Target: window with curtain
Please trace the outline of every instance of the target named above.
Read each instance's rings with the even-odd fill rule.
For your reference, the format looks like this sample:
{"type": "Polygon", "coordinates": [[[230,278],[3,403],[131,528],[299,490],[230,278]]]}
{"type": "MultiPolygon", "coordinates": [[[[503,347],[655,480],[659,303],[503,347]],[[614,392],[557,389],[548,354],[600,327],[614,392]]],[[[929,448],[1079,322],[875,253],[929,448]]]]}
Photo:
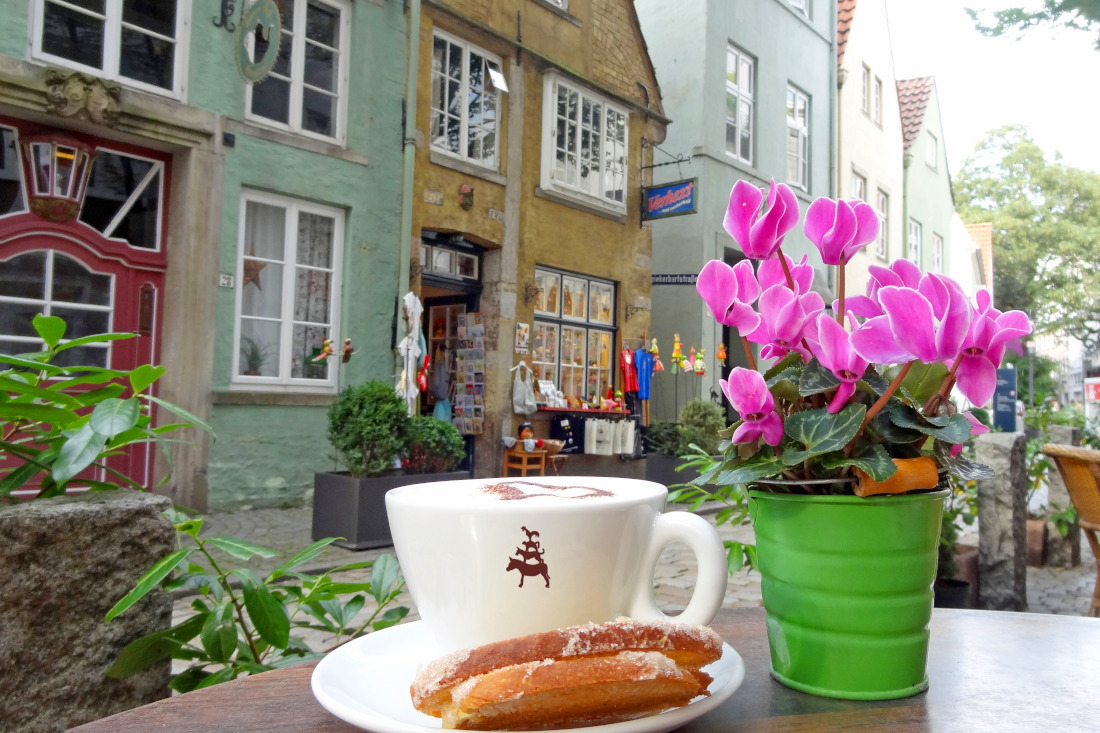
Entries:
{"type": "Polygon", "coordinates": [[[238,296],[233,380],[239,386],[288,386],[336,389],[335,359],[318,359],[326,339],[336,340],[344,214],[339,210],[269,194],[246,192],[242,198],[237,290],[238,296]]]}
{"type": "Polygon", "coordinates": [[[908,227],[908,236],[907,259],[913,262],[920,268],[921,264],[922,224],[916,220],[910,219],[908,227]]]}
{"type": "Polygon", "coordinates": [[[614,380],[612,347],[614,340],[615,286],[611,282],[576,274],[540,267],[535,270],[535,283],[540,289],[535,301],[535,318],[532,331],[532,368],[537,379],[551,380],[567,397],[588,397],[594,394],[604,394],[614,380]]]}
{"type": "Polygon", "coordinates": [[[627,150],[629,116],[625,111],[589,91],[565,81],[554,74],[547,74],[544,101],[544,145],[542,163],[542,187],[555,189],[567,194],[576,194],[618,211],[625,211],[627,150]]]}
{"type": "Polygon", "coordinates": [[[887,255],[889,238],[889,196],[881,190],[878,190],[876,201],[876,212],[879,222],[879,232],[875,241],[875,255],[883,259],[888,259],[887,255]]]}
{"type": "MultiPolygon", "coordinates": [[[[342,143],[344,138],[350,20],[350,4],[345,0],[282,0],[279,4],[282,27],[282,38],[278,58],[270,74],[262,83],[246,85],[246,118],[293,132],[342,143]]],[[[251,34],[254,58],[261,58],[267,52],[267,42],[255,34],[251,34]]]]}
{"type": "Polygon", "coordinates": [[[788,85],[786,93],[786,113],[787,135],[786,153],[787,173],[787,183],[808,191],[808,158],[809,136],[808,109],[809,103],[807,95],[788,85]]]}
{"type": "Polygon", "coordinates": [[[190,16],[191,0],[34,0],[33,54],[37,58],[149,91],[176,96],[182,95],[186,69],[186,19],[190,16]]]}
{"type": "Polygon", "coordinates": [[[499,93],[493,86],[489,71],[499,72],[501,68],[500,60],[484,51],[452,36],[436,31],[433,40],[430,140],[432,148],[487,167],[497,167],[499,93]]]}
{"type": "Polygon", "coordinates": [[[750,165],[752,164],[754,100],[754,73],[755,61],[741,50],[731,45],[727,49],[726,93],[726,153],[750,165]]]}

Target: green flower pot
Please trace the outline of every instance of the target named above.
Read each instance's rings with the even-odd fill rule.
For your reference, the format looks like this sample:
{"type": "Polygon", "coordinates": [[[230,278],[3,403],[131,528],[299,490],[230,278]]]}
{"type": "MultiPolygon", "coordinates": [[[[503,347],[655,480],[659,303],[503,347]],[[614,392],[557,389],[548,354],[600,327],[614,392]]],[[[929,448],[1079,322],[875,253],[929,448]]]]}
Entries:
{"type": "Polygon", "coordinates": [[[810,694],[857,700],[893,699],[912,695],[927,689],[926,663],[942,508],[947,491],[895,496],[856,497],[777,494],[751,490],[750,509],[755,529],[773,677],[787,686],[810,694]]]}

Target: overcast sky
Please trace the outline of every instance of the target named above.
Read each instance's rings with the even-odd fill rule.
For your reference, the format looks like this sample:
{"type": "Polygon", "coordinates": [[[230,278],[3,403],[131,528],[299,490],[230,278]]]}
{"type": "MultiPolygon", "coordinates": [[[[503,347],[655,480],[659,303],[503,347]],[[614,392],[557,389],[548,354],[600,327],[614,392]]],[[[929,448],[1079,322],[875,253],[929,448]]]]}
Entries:
{"type": "Polygon", "coordinates": [[[942,111],[946,149],[951,173],[955,174],[988,130],[1008,124],[1022,124],[1049,157],[1060,150],[1065,164],[1100,172],[1100,53],[1094,46],[1095,34],[1063,29],[1032,29],[1020,41],[1010,37],[986,38],[977,33],[963,8],[967,6],[997,9],[1035,0],[887,0],[897,79],[934,75],[942,111]]]}

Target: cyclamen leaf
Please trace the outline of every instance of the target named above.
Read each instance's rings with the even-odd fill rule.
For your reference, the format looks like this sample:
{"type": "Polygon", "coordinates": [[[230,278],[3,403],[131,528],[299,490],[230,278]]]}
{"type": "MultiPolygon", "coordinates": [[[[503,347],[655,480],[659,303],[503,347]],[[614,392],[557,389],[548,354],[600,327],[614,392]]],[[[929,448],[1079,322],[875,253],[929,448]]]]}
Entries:
{"type": "Polygon", "coordinates": [[[875,393],[881,396],[889,389],[889,381],[877,372],[873,367],[869,367],[862,377],[862,381],[868,385],[875,393]]]}
{"type": "Polygon", "coordinates": [[[883,410],[873,417],[870,425],[878,435],[886,442],[892,444],[903,444],[926,440],[926,436],[919,431],[903,429],[894,424],[890,417],[890,410],[883,410]]]}
{"type": "Polygon", "coordinates": [[[797,365],[802,362],[802,357],[795,352],[791,352],[784,357],[766,371],[764,374],[766,380],[771,378],[789,367],[797,365]]]}
{"type": "Polygon", "coordinates": [[[796,367],[788,367],[774,376],[766,380],[766,385],[771,388],[781,381],[786,381],[796,385],[799,383],[803,369],[796,367]]]}
{"type": "Polygon", "coordinates": [[[920,432],[951,444],[958,444],[965,443],[970,436],[971,428],[969,421],[961,414],[957,414],[950,417],[947,424],[941,427],[930,423],[928,419],[912,408],[899,404],[890,410],[890,420],[899,427],[920,432]]]}
{"type": "Polygon", "coordinates": [[[963,481],[992,479],[995,475],[994,471],[986,465],[970,459],[961,454],[952,458],[950,454],[950,445],[938,440],[934,444],[933,449],[938,462],[950,473],[963,481]]]}
{"type": "Polygon", "coordinates": [[[861,404],[851,404],[835,414],[829,414],[826,408],[798,412],[788,417],[783,427],[788,438],[803,445],[805,449],[787,448],[784,452],[782,458],[787,465],[794,465],[812,457],[844,448],[858,432],[867,408],[861,404]]]}
{"type": "Polygon", "coordinates": [[[813,358],[802,371],[799,383],[799,393],[803,396],[808,396],[824,392],[839,386],[841,382],[828,370],[823,367],[817,359],[813,358]]]}
{"type": "Polygon", "coordinates": [[[824,468],[835,469],[851,466],[858,467],[876,481],[884,481],[896,473],[897,467],[884,448],[879,444],[864,440],[858,440],[851,456],[847,456],[842,450],[821,457],[820,462],[824,468]]]}
{"type": "MultiPolygon", "coordinates": [[[[948,368],[940,363],[926,364],[917,361],[910,368],[902,383],[917,405],[922,405],[940,390],[948,373],[948,368]]],[[[898,373],[901,367],[894,367],[888,371],[891,379],[898,373]]]]}

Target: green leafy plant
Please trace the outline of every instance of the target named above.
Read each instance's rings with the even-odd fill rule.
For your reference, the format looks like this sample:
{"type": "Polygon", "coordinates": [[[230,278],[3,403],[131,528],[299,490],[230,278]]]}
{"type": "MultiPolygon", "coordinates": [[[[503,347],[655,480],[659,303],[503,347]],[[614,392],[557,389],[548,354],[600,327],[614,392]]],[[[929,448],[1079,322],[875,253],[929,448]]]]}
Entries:
{"type": "Polygon", "coordinates": [[[964,481],[950,475],[948,482],[950,493],[944,502],[938,555],[937,578],[952,578],[960,571],[955,558],[961,525],[972,527],[977,518],[977,486],[975,481],[964,481]]]}
{"type": "Polygon", "coordinates": [[[198,594],[191,604],[193,614],[169,629],[145,635],[126,646],[105,674],[114,678],[129,677],[166,658],[188,660],[191,666],[171,679],[171,689],[183,692],[323,656],[325,650],[315,651],[294,631],[315,630],[330,634],[337,644],[397,624],[409,613],[407,606],[391,606],[404,587],[397,561],[392,555],[382,555],[375,560],[348,564],[317,576],[295,570],[322,553],[335,538],[324,538],[295,554],[264,577],[248,567],[223,567],[227,560],[247,561],[254,557],[269,558],[277,556],[275,551],[234,538],[222,537],[200,538],[203,519],[174,509],[164,514],[175,527],[181,547],[154,564],[139,580],[133,589],[106,614],[105,621],[110,622],[158,586],[167,592],[194,589],[198,594]],[[331,576],[334,572],[371,567],[370,582],[336,582],[331,576]],[[358,618],[370,595],[378,606],[362,620],[358,618]],[[342,603],[340,595],[355,594],[342,603]]]}
{"type": "Polygon", "coordinates": [[[271,349],[264,343],[250,337],[241,337],[240,354],[241,366],[245,369],[244,373],[257,375],[261,373],[263,366],[272,355],[271,349]]]}
{"type": "Polygon", "coordinates": [[[679,411],[677,429],[681,436],[681,448],[695,444],[710,455],[718,452],[721,439],[717,433],[727,426],[725,411],[714,403],[697,397],[685,404],[679,411]]]}
{"type": "Polygon", "coordinates": [[[409,426],[409,436],[402,465],[408,473],[440,473],[454,470],[466,456],[465,442],[460,432],[450,423],[426,415],[413,418],[409,426]]]}
{"type": "Polygon", "coordinates": [[[136,333],[106,333],[65,340],[67,325],[62,318],[37,314],[32,324],[47,348],[43,351],[0,356],[0,412],[0,449],[10,460],[0,472],[0,501],[7,499],[14,491],[38,486],[37,498],[63,494],[67,485],[89,466],[105,470],[108,480],[79,479],[79,483],[99,491],[125,486],[141,490],[141,485],[106,464],[108,458],[121,452],[128,445],[153,440],[165,448],[169,433],[197,425],[214,437],[211,427],[193,414],[152,394],[150,389],[164,373],[164,366],[142,365],[130,371],[83,365],[59,365],[71,355],[70,349],[137,337],[136,333]],[[158,406],[188,421],[156,426],[153,420],[153,406],[158,406]]]}
{"type": "Polygon", "coordinates": [[[661,422],[654,422],[647,428],[643,428],[643,438],[647,453],[670,456],[678,456],[681,451],[681,435],[675,423],[661,422]]]}
{"type": "Polygon", "coordinates": [[[411,422],[405,402],[398,396],[392,386],[382,381],[372,380],[362,385],[345,389],[329,409],[327,436],[334,449],[353,477],[376,476],[393,470],[403,455],[409,440],[411,422]]]}

